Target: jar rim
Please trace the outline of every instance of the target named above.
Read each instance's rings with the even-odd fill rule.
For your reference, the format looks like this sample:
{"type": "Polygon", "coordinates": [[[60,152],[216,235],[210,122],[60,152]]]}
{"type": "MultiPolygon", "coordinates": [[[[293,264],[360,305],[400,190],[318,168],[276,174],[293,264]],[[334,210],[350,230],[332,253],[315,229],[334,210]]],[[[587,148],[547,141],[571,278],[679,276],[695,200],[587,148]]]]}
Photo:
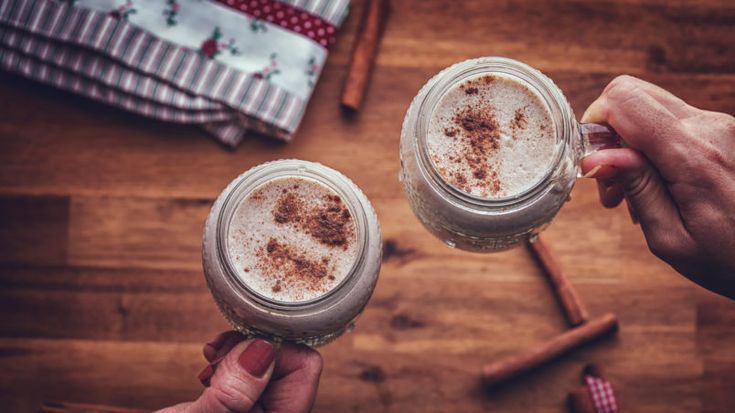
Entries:
{"type": "Polygon", "coordinates": [[[434,185],[453,198],[471,206],[490,208],[507,207],[522,204],[541,193],[552,184],[551,178],[563,159],[573,132],[570,122],[574,120],[571,108],[563,94],[551,79],[538,70],[522,62],[510,58],[492,56],[469,59],[452,65],[439,72],[424,86],[428,88],[419,103],[414,122],[414,139],[418,149],[417,154],[419,164],[434,185]],[[427,136],[428,125],[439,101],[450,88],[470,77],[479,76],[487,74],[497,74],[513,77],[521,81],[539,95],[547,106],[552,116],[557,138],[562,138],[557,141],[554,157],[543,177],[522,192],[505,197],[491,198],[473,195],[460,189],[446,181],[438,171],[428,153],[427,136]]]}
{"type": "Polygon", "coordinates": [[[236,285],[252,300],[268,309],[284,311],[298,311],[307,310],[339,299],[350,291],[350,286],[354,286],[357,280],[357,275],[363,267],[370,234],[367,215],[358,195],[353,188],[355,184],[348,178],[339,172],[320,163],[294,159],[284,159],[264,163],[253,167],[233,180],[217,217],[215,238],[217,256],[228,279],[236,285]],[[251,287],[238,276],[227,248],[229,229],[232,218],[243,199],[253,191],[270,181],[285,177],[296,177],[314,180],[337,193],[344,201],[355,219],[356,237],[358,241],[357,257],[343,279],[328,291],[309,300],[297,301],[287,301],[274,299],[262,294],[251,287]]]}

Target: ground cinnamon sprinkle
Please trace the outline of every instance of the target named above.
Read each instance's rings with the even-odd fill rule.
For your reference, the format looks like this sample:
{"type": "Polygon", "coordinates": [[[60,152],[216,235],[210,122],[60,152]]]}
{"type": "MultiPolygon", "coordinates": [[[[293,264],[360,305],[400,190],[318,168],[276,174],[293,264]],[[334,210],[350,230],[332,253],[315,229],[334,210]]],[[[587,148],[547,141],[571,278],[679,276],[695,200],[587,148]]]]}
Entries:
{"type": "MultiPolygon", "coordinates": [[[[488,186],[492,190],[495,186],[490,182],[486,182],[489,173],[492,169],[487,160],[491,153],[500,148],[500,126],[492,111],[488,109],[470,105],[456,114],[453,120],[456,125],[463,131],[462,136],[467,149],[464,153],[464,160],[472,171],[472,176],[479,181],[478,184],[488,186]]],[[[464,185],[464,183],[456,182],[460,185],[464,185]]]]}
{"type": "Polygon", "coordinates": [[[465,94],[470,95],[477,94],[478,92],[478,88],[474,87],[469,87],[464,89],[465,94]]]}
{"type": "Polygon", "coordinates": [[[281,243],[276,238],[271,238],[260,255],[263,259],[258,262],[262,273],[269,276],[276,281],[271,291],[276,292],[281,290],[284,284],[289,284],[297,282],[302,286],[314,290],[321,290],[324,277],[333,280],[334,275],[330,274],[329,257],[323,257],[319,260],[311,260],[301,253],[292,245],[281,243]]]}
{"type": "MultiPolygon", "coordinates": [[[[453,172],[448,175],[446,170],[439,172],[450,180],[451,184],[468,193],[472,187],[479,188],[483,191],[489,193],[498,193],[501,189],[501,185],[498,179],[498,175],[490,161],[494,153],[500,149],[501,141],[501,129],[494,109],[486,101],[486,96],[482,90],[485,85],[497,80],[496,76],[488,75],[466,81],[459,87],[467,97],[465,105],[455,112],[450,120],[452,124],[443,130],[445,136],[454,140],[459,147],[455,157],[448,159],[455,163],[461,163],[467,166],[468,172],[453,172]]],[[[518,119],[519,124],[525,121],[525,115],[521,113],[522,117],[518,119]]]]}
{"type": "Polygon", "coordinates": [[[481,80],[486,84],[488,84],[496,80],[497,78],[496,76],[492,75],[486,75],[481,78],[481,80]]]}
{"type": "Polygon", "coordinates": [[[498,178],[498,174],[495,170],[491,171],[491,181],[490,179],[491,185],[491,191],[496,194],[501,190],[501,187],[500,182],[498,178]]]}
{"type": "Polygon", "coordinates": [[[527,120],[524,112],[522,108],[519,108],[515,111],[513,120],[511,122],[511,128],[513,132],[525,129],[527,125],[527,120]]]}
{"type": "Polygon", "coordinates": [[[455,179],[458,185],[465,185],[467,181],[466,180],[465,176],[460,173],[455,173],[455,179]]]}
{"type": "Polygon", "coordinates": [[[352,234],[351,217],[349,210],[343,205],[340,196],[326,196],[327,206],[320,211],[317,211],[309,216],[307,226],[309,234],[324,244],[332,246],[341,246],[346,250],[348,239],[352,234]]]}
{"type": "Polygon", "coordinates": [[[328,195],[324,196],[325,205],[307,210],[302,200],[292,193],[287,191],[284,195],[280,197],[273,212],[274,222],[281,224],[291,223],[299,225],[300,228],[321,243],[330,246],[340,246],[347,250],[349,240],[353,234],[352,218],[348,208],[344,205],[340,197],[336,195],[328,195]]]}
{"type": "Polygon", "coordinates": [[[279,199],[273,212],[275,222],[280,223],[297,222],[301,220],[301,215],[303,207],[303,202],[292,193],[288,193],[286,189],[282,190],[285,195],[279,199]]]}
{"type": "Polygon", "coordinates": [[[248,256],[246,260],[240,260],[238,268],[246,283],[252,278],[254,289],[270,297],[283,297],[289,300],[300,300],[318,296],[336,286],[345,271],[358,241],[356,236],[357,228],[350,204],[336,192],[322,185],[297,178],[286,178],[284,183],[276,182],[266,184],[252,192],[238,211],[248,217],[248,221],[240,220],[235,222],[237,226],[230,229],[229,239],[239,244],[232,249],[237,252],[233,257],[239,258],[240,247],[248,256]]]}

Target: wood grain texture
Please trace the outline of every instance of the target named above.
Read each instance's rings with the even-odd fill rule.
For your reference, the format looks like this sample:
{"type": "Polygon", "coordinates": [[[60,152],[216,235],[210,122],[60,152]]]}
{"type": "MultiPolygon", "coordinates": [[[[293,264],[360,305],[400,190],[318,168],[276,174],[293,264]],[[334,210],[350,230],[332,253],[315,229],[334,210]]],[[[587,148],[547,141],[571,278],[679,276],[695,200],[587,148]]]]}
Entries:
{"type": "Polygon", "coordinates": [[[526,243],[526,247],[546,276],[550,286],[556,296],[561,308],[565,315],[570,325],[575,326],[587,321],[589,315],[584,302],[580,299],[573,286],[564,273],[561,267],[543,239],[543,235],[539,235],[533,242],[526,243]]]}
{"type": "Polygon", "coordinates": [[[39,413],[145,413],[147,410],[125,408],[117,406],[113,406],[96,404],[88,404],[69,402],[47,402],[42,403],[39,413]]]}
{"type": "Polygon", "coordinates": [[[730,412],[735,404],[735,304],[692,285],[648,252],[644,238],[623,209],[600,209],[594,184],[583,180],[544,237],[593,318],[612,310],[621,320],[618,335],[578,350],[520,380],[487,393],[480,385],[480,366],[551,337],[567,327],[540,270],[523,248],[486,256],[450,250],[424,229],[410,211],[398,181],[398,140],[404,112],[420,86],[443,66],[480,55],[502,55],[525,61],[553,77],[579,115],[615,75],[628,72],[663,86],[700,108],[735,113],[735,7],[731,0],[467,1],[395,0],[360,119],[343,118],[338,109],[339,97],[364,1],[357,0],[328,61],[297,137],[288,145],[255,136],[231,152],[195,128],[154,122],[0,72],[0,411],[36,411],[43,399],[150,409],[194,398],[202,390],[195,376],[202,367],[201,345],[227,326],[210,297],[201,274],[200,244],[203,221],[214,198],[231,179],[249,167],[268,160],[293,157],[322,162],[347,174],[364,190],[377,209],[386,242],[384,264],[375,296],[359,321],[357,330],[322,349],[326,364],[314,412],[563,412],[566,394],[577,386],[582,366],[593,361],[604,365],[626,412],[730,412]]]}

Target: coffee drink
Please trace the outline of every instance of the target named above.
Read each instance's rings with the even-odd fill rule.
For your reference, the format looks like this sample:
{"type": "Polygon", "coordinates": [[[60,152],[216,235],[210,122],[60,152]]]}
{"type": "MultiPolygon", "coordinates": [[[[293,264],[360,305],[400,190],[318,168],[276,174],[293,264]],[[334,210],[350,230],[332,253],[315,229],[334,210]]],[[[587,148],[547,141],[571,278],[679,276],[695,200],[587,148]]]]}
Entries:
{"type": "Polygon", "coordinates": [[[585,147],[579,137],[580,127],[574,120],[570,107],[557,87],[542,73],[523,63],[500,57],[486,57],[461,62],[443,70],[427,82],[414,98],[405,116],[401,134],[401,180],[410,204],[417,217],[430,231],[449,246],[475,252],[490,252],[510,248],[529,240],[546,227],[569,196],[579,169],[576,160],[585,147]]]}
{"type": "Polygon", "coordinates": [[[228,251],[238,276],[243,283],[259,294],[273,300],[285,302],[301,302],[315,299],[331,290],[342,282],[356,261],[358,250],[358,244],[355,222],[348,207],[334,190],[314,180],[300,177],[285,177],[269,181],[256,188],[243,199],[235,211],[229,228],[228,241],[228,251]]]}
{"type": "Polygon", "coordinates": [[[280,160],[255,166],[232,181],[216,200],[205,225],[203,241],[203,266],[207,283],[221,312],[237,331],[275,341],[289,341],[315,345],[325,344],[349,330],[366,305],[375,287],[380,269],[382,248],[380,230],[375,212],[367,198],[353,182],[339,172],[317,163],[298,160],[280,160]]]}
{"type": "Polygon", "coordinates": [[[504,250],[534,239],[539,232],[546,228],[569,197],[580,170],[579,165],[581,158],[599,149],[615,147],[620,143],[617,134],[606,125],[578,123],[568,102],[559,88],[543,73],[521,62],[501,57],[483,57],[458,63],[441,71],[426,83],[414,98],[405,116],[401,133],[401,181],[413,211],[426,228],[449,246],[476,252],[487,252],[504,250]]]}
{"type": "Polygon", "coordinates": [[[511,197],[524,192],[543,179],[552,166],[557,147],[555,129],[550,110],[539,94],[517,78],[499,73],[477,75],[466,78],[449,88],[439,100],[434,109],[429,122],[426,139],[430,158],[439,174],[446,182],[468,194],[481,198],[492,199],[511,197]]]}

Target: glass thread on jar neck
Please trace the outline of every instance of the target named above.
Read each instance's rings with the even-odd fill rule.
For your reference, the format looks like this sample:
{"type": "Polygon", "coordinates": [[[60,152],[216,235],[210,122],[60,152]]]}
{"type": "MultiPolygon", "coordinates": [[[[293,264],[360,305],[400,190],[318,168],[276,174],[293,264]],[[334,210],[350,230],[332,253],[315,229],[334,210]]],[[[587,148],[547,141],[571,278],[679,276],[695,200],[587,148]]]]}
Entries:
{"type": "Polygon", "coordinates": [[[217,218],[216,231],[216,241],[217,255],[224,271],[231,283],[259,304],[269,309],[283,311],[298,311],[310,309],[333,299],[339,299],[339,291],[346,293],[346,288],[355,283],[357,274],[364,264],[366,250],[368,243],[369,232],[367,228],[367,216],[357,196],[344,178],[319,164],[294,160],[283,160],[262,164],[255,170],[248,171],[239,178],[225,199],[217,218]],[[248,194],[266,183],[280,177],[296,177],[314,180],[336,192],[343,199],[355,221],[356,236],[358,244],[357,258],[341,282],[323,294],[310,300],[297,302],[289,302],[272,299],[261,294],[248,286],[238,275],[233,264],[227,247],[230,223],[239,205],[248,194]],[[275,162],[292,162],[294,167],[287,165],[278,170],[272,171],[266,169],[275,162]]]}
{"type": "Polygon", "coordinates": [[[574,116],[568,103],[558,88],[546,75],[523,63],[502,57],[489,57],[466,60],[449,67],[440,72],[420,103],[414,125],[414,138],[417,144],[419,165],[429,177],[431,182],[445,193],[469,205],[489,208],[508,207],[522,204],[542,192],[549,186],[552,175],[562,160],[573,133],[574,116]],[[429,157],[427,143],[428,126],[438,103],[451,87],[475,75],[488,74],[501,73],[518,79],[538,93],[549,109],[553,119],[556,136],[562,138],[558,142],[554,158],[544,176],[532,186],[520,193],[508,197],[496,198],[486,198],[472,195],[455,187],[442,178],[429,157]]]}

